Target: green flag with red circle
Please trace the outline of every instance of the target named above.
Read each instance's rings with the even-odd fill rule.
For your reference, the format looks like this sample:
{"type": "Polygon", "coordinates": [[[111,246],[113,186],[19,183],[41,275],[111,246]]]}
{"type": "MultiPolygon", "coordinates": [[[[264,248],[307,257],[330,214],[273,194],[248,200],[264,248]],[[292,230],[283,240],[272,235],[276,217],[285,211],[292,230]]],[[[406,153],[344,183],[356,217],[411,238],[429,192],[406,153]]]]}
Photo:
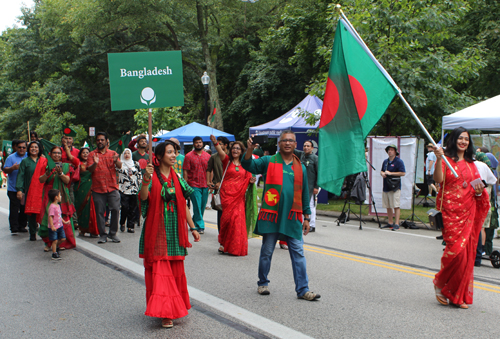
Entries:
{"type": "Polygon", "coordinates": [[[319,128],[318,167],[318,185],[332,193],[340,195],[344,178],[349,175],[366,171],[365,150],[364,141],[372,129],[382,116],[398,91],[397,86],[390,76],[374,57],[364,43],[351,28],[347,22],[342,19],[338,22],[332,51],[332,55],[319,128]]]}

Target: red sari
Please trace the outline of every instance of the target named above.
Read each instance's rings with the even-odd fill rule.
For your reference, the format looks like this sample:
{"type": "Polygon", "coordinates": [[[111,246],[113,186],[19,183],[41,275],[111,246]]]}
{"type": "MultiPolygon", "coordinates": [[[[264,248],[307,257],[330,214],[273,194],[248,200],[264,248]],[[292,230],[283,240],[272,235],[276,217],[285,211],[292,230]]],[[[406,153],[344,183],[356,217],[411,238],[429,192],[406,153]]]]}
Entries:
{"type": "Polygon", "coordinates": [[[229,162],[229,166],[226,171],[220,191],[221,195],[222,211],[220,232],[218,239],[225,252],[236,256],[245,256],[248,252],[248,241],[246,225],[245,208],[245,194],[252,176],[250,172],[246,171],[241,165],[237,167],[230,160],[227,154],[223,162],[223,169],[225,170],[229,162]]]}
{"type": "Polygon", "coordinates": [[[443,162],[444,180],[437,196],[436,207],[442,212],[443,222],[443,236],[446,246],[441,261],[441,269],[435,276],[434,283],[437,287],[442,289],[442,293],[451,303],[459,305],[463,303],[473,304],[473,273],[478,237],[490,206],[488,193],[484,189],[482,195],[477,197],[470,182],[481,177],[474,163],[469,163],[464,160],[456,162],[449,158],[448,159],[458,175],[457,179],[443,162]],[[464,179],[467,184],[465,188],[463,187],[464,179]]]}

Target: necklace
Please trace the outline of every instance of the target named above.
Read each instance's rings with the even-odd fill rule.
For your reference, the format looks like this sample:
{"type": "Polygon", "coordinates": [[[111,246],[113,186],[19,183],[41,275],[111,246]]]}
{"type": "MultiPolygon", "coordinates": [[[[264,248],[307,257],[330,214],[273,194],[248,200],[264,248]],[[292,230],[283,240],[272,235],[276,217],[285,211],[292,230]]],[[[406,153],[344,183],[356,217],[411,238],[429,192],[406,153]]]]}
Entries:
{"type": "MultiPolygon", "coordinates": [[[[468,185],[463,174],[461,169],[458,165],[458,163],[457,161],[457,166],[460,171],[461,176],[463,181],[464,181],[462,185],[463,188],[466,188],[468,185]]],[[[467,167],[468,167],[470,172],[472,177],[472,173],[469,166],[467,162],[466,161],[467,167]]]]}
{"type": "Polygon", "coordinates": [[[238,173],[239,171],[239,166],[242,164],[238,164],[237,166],[237,164],[233,162],[234,166],[235,164],[235,169],[238,173]]]}

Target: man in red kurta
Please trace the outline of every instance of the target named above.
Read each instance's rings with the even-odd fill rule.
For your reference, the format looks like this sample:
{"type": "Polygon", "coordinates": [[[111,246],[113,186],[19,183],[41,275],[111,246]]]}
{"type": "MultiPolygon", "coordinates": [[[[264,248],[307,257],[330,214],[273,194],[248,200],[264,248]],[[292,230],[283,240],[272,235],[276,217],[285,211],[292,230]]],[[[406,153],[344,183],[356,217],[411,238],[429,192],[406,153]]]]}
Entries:
{"type": "Polygon", "coordinates": [[[106,243],[108,238],[113,242],[121,242],[116,235],[118,228],[118,221],[120,206],[120,195],[118,190],[118,186],[116,174],[116,168],[121,168],[122,164],[117,153],[107,148],[107,136],[105,132],[98,132],[96,138],[97,149],[91,152],[88,157],[87,164],[87,168],[92,174],[92,195],[94,202],[96,214],[97,224],[100,235],[99,243],[106,243]],[[109,234],[106,234],[104,214],[107,202],[111,214],[111,218],[109,234]]]}

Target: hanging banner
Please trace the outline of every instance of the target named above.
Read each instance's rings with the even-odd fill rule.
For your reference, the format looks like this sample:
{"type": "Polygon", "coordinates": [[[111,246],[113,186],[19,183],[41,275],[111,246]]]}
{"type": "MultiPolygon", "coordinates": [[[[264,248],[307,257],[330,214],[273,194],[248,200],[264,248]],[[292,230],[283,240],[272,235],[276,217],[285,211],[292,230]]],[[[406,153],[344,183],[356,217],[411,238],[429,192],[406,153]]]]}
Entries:
{"type": "Polygon", "coordinates": [[[182,57],[181,51],[165,51],[163,52],[143,52],[121,53],[108,53],[108,60],[111,100],[111,108],[113,111],[120,110],[128,110],[146,108],[154,108],[180,106],[184,105],[182,57]]]}

